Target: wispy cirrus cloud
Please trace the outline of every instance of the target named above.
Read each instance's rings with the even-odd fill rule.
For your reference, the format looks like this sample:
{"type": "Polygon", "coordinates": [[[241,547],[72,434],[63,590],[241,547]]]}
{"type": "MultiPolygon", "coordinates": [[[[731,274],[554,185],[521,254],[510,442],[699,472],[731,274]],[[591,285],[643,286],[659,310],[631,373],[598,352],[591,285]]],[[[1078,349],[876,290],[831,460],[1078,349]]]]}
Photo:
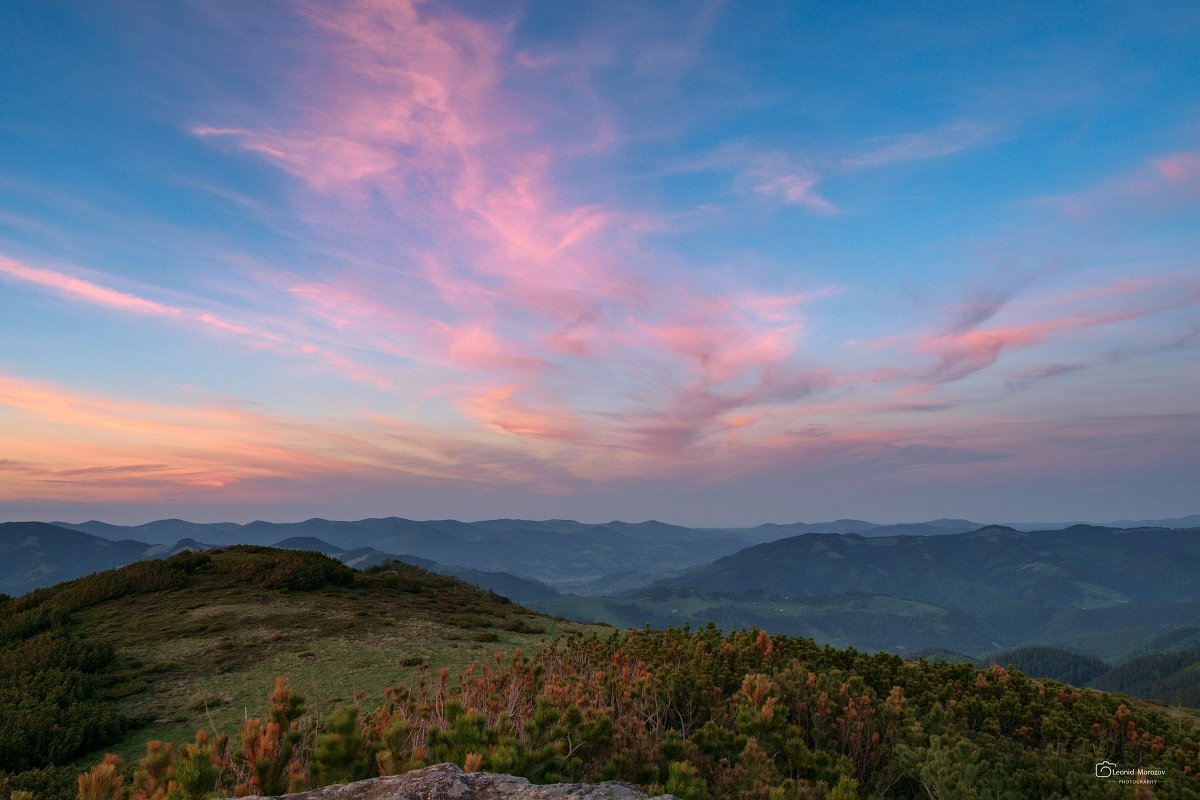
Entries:
{"type": "Polygon", "coordinates": [[[831,216],[842,212],[843,208],[828,196],[826,185],[840,176],[900,163],[938,159],[985,145],[996,135],[996,125],[973,120],[959,120],[930,129],[901,135],[873,137],[860,145],[852,155],[838,155],[825,152],[795,153],[776,147],[759,146],[747,139],[726,143],[700,155],[677,159],[665,169],[665,173],[724,172],[733,176],[733,184],[736,190],[753,192],[785,206],[798,206],[816,215],[831,216]]]}
{"type": "Polygon", "coordinates": [[[754,186],[754,190],[760,194],[777,199],[787,205],[799,205],[817,214],[828,215],[839,213],[838,207],[817,192],[816,187],[819,181],[815,176],[788,173],[769,178],[754,186]]]}
{"type": "Polygon", "coordinates": [[[753,193],[781,204],[799,206],[817,215],[833,215],[840,211],[837,205],[820,192],[821,179],[814,165],[781,149],[758,146],[746,139],[726,143],[701,154],[676,159],[661,170],[666,175],[711,172],[731,175],[734,189],[740,193],[753,193]]]}
{"type": "Polygon", "coordinates": [[[234,322],[210,312],[169,304],[105,286],[97,282],[0,256],[0,275],[12,281],[34,286],[75,301],[117,312],[156,317],[218,336],[228,336],[259,349],[268,349],[287,356],[314,360],[331,370],[359,382],[372,384],[385,389],[394,386],[391,379],[357,363],[351,358],[338,352],[336,347],[291,339],[288,335],[251,325],[234,322]]]}
{"type": "MultiPolygon", "coordinates": [[[[505,29],[460,17],[449,9],[413,4],[355,4],[305,9],[314,33],[313,51],[336,55],[336,68],[305,72],[303,95],[293,86],[281,94],[280,108],[253,124],[197,126],[193,133],[208,139],[227,139],[298,177],[322,212],[338,219],[366,214],[418,224],[428,244],[415,249],[397,238],[358,252],[352,278],[332,271],[291,287],[290,295],[340,335],[384,354],[414,358],[445,373],[445,391],[464,418],[492,431],[530,440],[593,441],[577,433],[586,426],[604,431],[602,439],[636,449],[639,439],[614,420],[670,413],[683,387],[696,380],[727,399],[686,417],[698,442],[717,427],[712,417],[762,401],[745,387],[767,375],[791,374],[799,369],[797,343],[805,334],[803,305],[823,293],[743,293],[728,301],[658,268],[646,254],[642,232],[662,227],[644,212],[603,204],[565,201],[553,177],[566,153],[579,152],[568,143],[544,141],[508,78],[510,69],[531,67],[510,52],[505,29]],[[602,362],[611,379],[603,388],[588,377],[602,362]],[[629,376],[656,373],[652,391],[629,376]],[[364,208],[363,192],[371,192],[385,201],[364,208]]],[[[837,210],[796,174],[776,175],[765,161],[747,170],[748,189],[825,214],[837,210]]]]}
{"type": "Polygon", "coordinates": [[[556,469],[536,458],[480,438],[385,418],[302,419],[252,410],[215,400],[200,404],[177,404],[128,400],[0,374],[0,418],[10,423],[0,427],[0,448],[10,455],[16,477],[0,490],[0,501],[59,494],[65,486],[66,496],[113,502],[160,497],[165,493],[195,499],[217,489],[228,498],[302,498],[313,481],[419,486],[427,482],[466,483],[485,489],[516,485],[554,487],[556,469]]]}
{"type": "MultiPolygon", "coordinates": [[[[809,332],[804,305],[829,293],[746,293],[727,299],[648,267],[642,233],[662,226],[643,211],[565,199],[554,179],[564,159],[584,150],[542,137],[509,79],[511,69],[546,71],[546,60],[511,51],[504,28],[463,18],[448,9],[403,3],[387,6],[355,3],[304,10],[316,35],[311,46],[337,67],[305,71],[303,95],[293,86],[279,94],[279,107],[255,120],[194,128],[203,139],[227,139],[297,177],[310,196],[301,199],[333,219],[374,215],[373,233],[391,219],[419,227],[425,245],[413,249],[397,238],[357,252],[353,277],[332,271],[291,287],[290,295],[338,335],[376,352],[418,360],[445,375],[440,391],[463,420],[510,448],[531,448],[579,479],[608,480],[659,464],[682,470],[689,459],[718,457],[729,448],[770,453],[780,445],[797,414],[846,421],[852,407],[898,416],[953,408],[954,401],[910,399],[993,367],[1006,354],[1048,344],[1074,331],[1110,326],[1142,312],[1080,308],[1065,302],[1048,311],[1013,302],[1028,282],[974,293],[946,310],[947,321],[931,331],[891,338],[906,354],[899,365],[840,373],[817,365],[802,346],[809,332]],[[841,393],[858,394],[853,404],[829,399],[841,393]],[[602,391],[592,375],[598,369],[608,378],[602,391]]],[[[959,120],[916,133],[868,139],[846,156],[803,157],[737,140],[668,165],[667,173],[711,172],[730,174],[736,191],[827,216],[841,211],[825,191],[826,177],[949,156],[989,143],[997,127],[974,120],[959,120]]],[[[898,430],[878,434],[895,448],[919,447],[898,430]]],[[[1187,160],[1165,166],[1170,174],[1187,174],[1187,160]]]]}
{"type": "Polygon", "coordinates": [[[120,311],[166,317],[180,317],[185,314],[182,309],[128,293],[105,287],[94,282],[52,270],[31,266],[0,255],[0,273],[12,280],[35,285],[61,295],[84,302],[120,311]]]}
{"type": "Polygon", "coordinates": [[[1052,209],[1065,216],[1076,219],[1087,219],[1103,215],[1125,211],[1151,212],[1167,208],[1184,208],[1200,200],[1200,149],[1179,151],[1158,157],[1149,158],[1139,165],[1078,192],[1042,197],[1035,200],[1035,205],[1052,209]]]}
{"type": "Polygon", "coordinates": [[[864,150],[858,154],[842,158],[840,164],[844,169],[859,170],[886,166],[892,164],[941,158],[986,144],[995,133],[995,126],[972,120],[959,120],[932,129],[899,135],[879,137],[867,142],[864,150]]]}
{"type": "MultiPolygon", "coordinates": [[[[1125,279],[1016,300],[1016,291],[1003,291],[985,296],[977,294],[944,310],[951,320],[939,329],[892,337],[860,344],[870,348],[905,348],[915,355],[936,357],[938,363],[930,368],[913,367],[881,373],[881,380],[900,384],[903,395],[927,392],[938,385],[957,381],[996,365],[1003,354],[1043,345],[1070,334],[1163,315],[1179,309],[1200,305],[1200,277],[1186,273],[1138,279],[1125,279]],[[998,315],[1005,317],[1000,323],[992,320],[998,315]]],[[[1013,376],[1018,383],[1083,369],[1086,362],[1074,362],[1020,370],[1013,376]]]]}

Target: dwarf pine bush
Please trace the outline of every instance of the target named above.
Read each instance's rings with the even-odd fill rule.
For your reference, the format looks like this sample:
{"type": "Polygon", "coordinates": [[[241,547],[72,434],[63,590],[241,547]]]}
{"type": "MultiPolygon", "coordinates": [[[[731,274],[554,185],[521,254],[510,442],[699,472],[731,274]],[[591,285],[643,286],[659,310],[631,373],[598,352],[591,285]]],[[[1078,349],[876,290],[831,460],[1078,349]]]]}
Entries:
{"type": "MultiPolygon", "coordinates": [[[[1109,695],[1031,679],[996,666],[988,669],[819,647],[809,640],[767,635],[755,630],[724,635],[712,628],[561,638],[530,660],[518,653],[466,669],[453,680],[446,669],[388,690],[379,707],[347,706],[318,724],[281,678],[270,694],[268,720],[250,719],[241,730],[241,749],[225,757],[210,751],[205,779],[185,782],[178,755],[168,779],[190,798],[219,794],[276,793],[377,774],[391,774],[449,759],[467,768],[523,775],[536,782],[622,779],[688,800],[850,800],[854,798],[1002,797],[1099,798],[1111,796],[1092,771],[1097,760],[1165,769],[1172,778],[1155,796],[1200,799],[1200,736],[1194,726],[1177,724],[1153,709],[1134,709],[1109,695]]],[[[123,800],[116,769],[108,760],[80,778],[80,800],[123,800]]]]}

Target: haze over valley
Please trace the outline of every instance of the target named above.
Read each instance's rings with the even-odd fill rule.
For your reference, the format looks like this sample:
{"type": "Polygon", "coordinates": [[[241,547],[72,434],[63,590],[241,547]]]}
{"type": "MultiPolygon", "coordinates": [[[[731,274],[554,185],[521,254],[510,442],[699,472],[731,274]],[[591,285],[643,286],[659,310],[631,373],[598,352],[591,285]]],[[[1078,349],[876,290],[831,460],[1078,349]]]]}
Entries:
{"type": "MultiPolygon", "coordinates": [[[[1092,682],[1109,669],[1136,659],[1169,654],[1191,653],[1174,672],[1200,667],[1200,516],[1171,519],[1115,522],[1105,526],[1078,523],[1056,527],[988,525],[949,519],[886,525],[855,520],[734,528],[689,528],[656,522],[587,524],[569,520],[415,521],[396,517],[348,521],[314,519],[296,523],[192,523],[172,518],[130,527],[101,523],[0,523],[0,591],[19,594],[96,571],[145,559],[243,544],[322,553],[360,570],[397,560],[462,580],[558,618],[627,628],[716,625],[728,631],[756,627],[839,647],[987,663],[1033,647],[1061,651],[1060,659],[1093,658],[1092,682]]],[[[1200,697],[1200,680],[1182,678],[1154,684],[1162,700],[1195,703],[1200,697]]]]}

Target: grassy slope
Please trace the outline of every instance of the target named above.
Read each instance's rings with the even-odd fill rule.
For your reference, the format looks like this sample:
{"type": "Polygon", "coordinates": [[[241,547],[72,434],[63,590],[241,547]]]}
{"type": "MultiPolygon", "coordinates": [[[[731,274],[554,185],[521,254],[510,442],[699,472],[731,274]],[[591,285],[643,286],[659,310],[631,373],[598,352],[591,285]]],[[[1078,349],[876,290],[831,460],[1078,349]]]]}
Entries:
{"type": "MultiPolygon", "coordinates": [[[[189,740],[200,727],[234,734],[243,716],[262,714],[275,676],[286,676],[295,690],[307,696],[311,708],[327,711],[352,701],[357,692],[364,692],[370,704],[381,703],[385,687],[415,676],[425,663],[453,669],[490,656],[494,651],[533,650],[558,633],[586,627],[543,617],[451,578],[432,575],[412,566],[393,567],[412,591],[390,589],[379,575],[358,573],[352,586],[293,591],[239,585],[227,575],[201,571],[191,576],[185,588],[122,597],[76,611],[72,616],[89,634],[112,643],[125,670],[118,703],[123,712],[150,722],[132,733],[119,745],[108,749],[136,761],[148,739],[189,740]]],[[[229,554],[215,553],[213,559],[229,558],[229,554]]]]}

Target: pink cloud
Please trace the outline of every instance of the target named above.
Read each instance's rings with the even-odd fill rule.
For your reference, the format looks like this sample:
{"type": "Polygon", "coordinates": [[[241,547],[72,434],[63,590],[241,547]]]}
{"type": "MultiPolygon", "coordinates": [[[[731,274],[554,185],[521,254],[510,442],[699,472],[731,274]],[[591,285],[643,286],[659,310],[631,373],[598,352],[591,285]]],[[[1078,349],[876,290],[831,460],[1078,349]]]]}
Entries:
{"type": "Polygon", "coordinates": [[[542,404],[537,408],[520,402],[514,396],[518,387],[508,386],[495,386],[483,390],[479,393],[462,401],[460,406],[469,417],[477,420],[493,431],[520,436],[564,442],[578,442],[582,440],[582,422],[574,413],[564,408],[551,409],[542,404]]]}
{"type": "Polygon", "coordinates": [[[1156,159],[1151,162],[1162,177],[1171,184],[1182,184],[1200,179],[1200,153],[1193,151],[1176,153],[1161,159],[1156,159]]]}
{"type": "MultiPolygon", "coordinates": [[[[741,293],[728,301],[646,267],[641,232],[662,227],[642,213],[563,199],[552,180],[561,152],[579,152],[568,143],[538,141],[536,116],[527,113],[507,79],[512,63],[506,29],[459,17],[451,9],[400,2],[304,8],[316,34],[311,51],[331,56],[302,71],[303,94],[281,91],[282,109],[253,124],[197,127],[196,135],[227,138],[281,166],[317,195],[322,213],[362,218],[365,192],[385,198],[381,227],[392,217],[417,226],[433,244],[362,251],[356,269],[292,285],[289,294],[332,331],[379,352],[415,358],[448,374],[446,391],[466,399],[456,405],[467,418],[490,429],[536,438],[569,437],[597,393],[617,415],[599,423],[614,440],[634,441],[610,421],[666,414],[680,402],[679,388],[697,380],[690,420],[701,440],[717,425],[713,417],[756,399],[762,388],[792,373],[804,327],[799,305],[825,293],[741,293]],[[572,382],[595,367],[602,358],[613,386],[572,382]],[[655,397],[621,383],[642,372],[656,375],[655,397]]],[[[773,172],[760,163],[753,178],[766,194],[822,214],[836,210],[797,171],[773,172]]]]}
{"type": "MultiPolygon", "coordinates": [[[[104,502],[195,499],[201,501],[306,499],[311,483],[357,485],[420,486],[430,481],[472,486],[487,490],[518,484],[532,490],[559,491],[571,465],[546,461],[475,436],[378,417],[362,419],[298,419],[221,404],[184,405],[114,398],[0,374],[0,451],[5,453],[6,478],[0,486],[0,503],[29,496],[104,502]]],[[[479,399],[479,407],[497,431],[553,437],[557,432],[537,412],[525,410],[502,388],[479,399]]]]}
{"type": "Polygon", "coordinates": [[[1055,209],[1069,217],[1084,219],[1115,210],[1153,210],[1190,205],[1200,196],[1200,151],[1191,150],[1178,152],[1160,158],[1150,159],[1142,165],[1075,193],[1044,198],[1037,202],[1055,209]]]}
{"type": "MultiPolygon", "coordinates": [[[[899,389],[901,394],[917,394],[929,391],[938,384],[957,380],[990,367],[1006,352],[1042,345],[1066,333],[1116,324],[1153,316],[1200,303],[1200,282],[1183,275],[1123,279],[1079,289],[1073,289],[1013,304],[1007,299],[986,313],[975,313],[943,330],[890,337],[864,344],[871,349],[907,347],[916,353],[936,356],[940,362],[931,370],[906,370],[883,375],[885,381],[915,379],[915,384],[899,389]],[[1006,324],[984,326],[1002,306],[1011,314],[1035,318],[1006,324]]],[[[962,316],[960,306],[949,310],[956,316],[962,316]]]]}
{"type": "Polygon", "coordinates": [[[189,324],[219,335],[230,335],[249,342],[252,346],[294,356],[309,357],[357,382],[372,384],[382,389],[392,389],[395,385],[391,378],[380,374],[329,348],[310,344],[295,344],[283,335],[261,328],[230,321],[212,313],[165,304],[136,295],[111,289],[96,283],[51,270],[26,265],[0,255],[0,274],[52,291],[74,300],[118,311],[162,317],[181,324],[189,324]]]}
{"type": "Polygon", "coordinates": [[[113,309],[157,316],[178,317],[184,313],[181,309],[127,293],[108,288],[89,281],[46,269],[26,265],[0,255],[0,273],[23,282],[30,283],[74,299],[113,309]]]}

